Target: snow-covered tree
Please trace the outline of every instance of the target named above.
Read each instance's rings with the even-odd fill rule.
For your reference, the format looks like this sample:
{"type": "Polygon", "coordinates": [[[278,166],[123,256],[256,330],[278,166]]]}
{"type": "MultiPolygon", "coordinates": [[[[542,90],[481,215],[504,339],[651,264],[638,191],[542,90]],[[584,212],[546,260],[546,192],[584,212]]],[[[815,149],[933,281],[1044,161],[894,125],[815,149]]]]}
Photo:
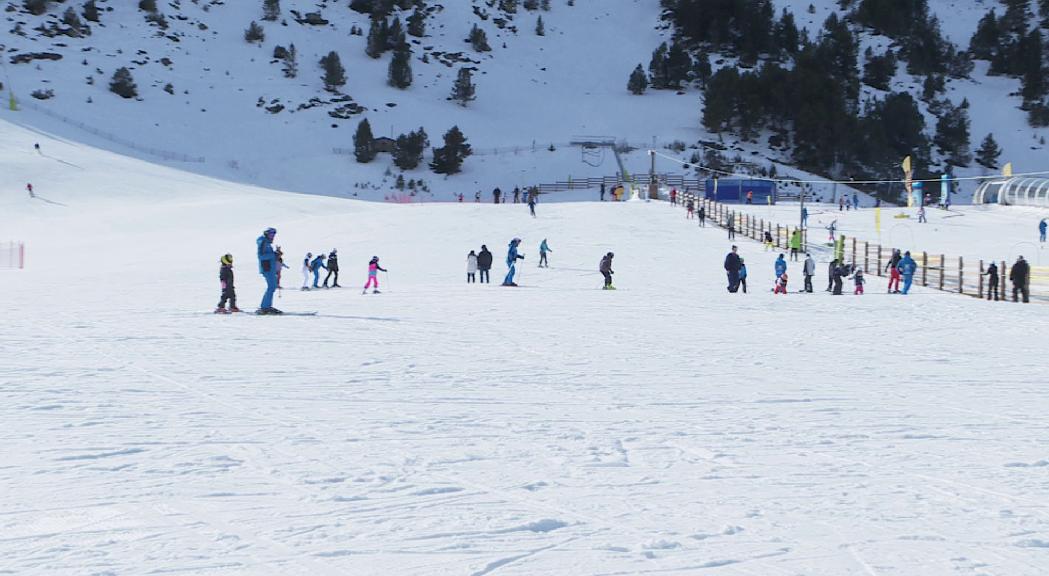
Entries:
{"type": "Polygon", "coordinates": [[[472,153],[471,148],[462,132],[454,125],[449,131],[444,134],[444,147],[433,149],[433,159],[429,166],[436,173],[449,175],[459,173],[464,159],[472,153]]]}
{"type": "Polygon", "coordinates": [[[991,169],[998,169],[998,162],[1002,151],[990,132],[983,140],[981,145],[976,154],[976,162],[985,167],[991,169]]]}
{"type": "Polygon", "coordinates": [[[367,163],[375,158],[376,154],[374,147],[374,140],[369,121],[366,118],[361,120],[353,138],[355,159],[360,163],[367,163]]]}
{"type": "Polygon", "coordinates": [[[459,69],[456,81],[453,86],[450,98],[465,107],[468,102],[475,99],[475,86],[472,81],[472,74],[469,68],[464,67],[459,69]]]}
{"type": "Polygon", "coordinates": [[[412,36],[421,38],[425,36],[426,24],[426,11],[421,3],[416,5],[412,14],[408,16],[406,20],[407,24],[407,33],[412,36]]]}
{"type": "Polygon", "coordinates": [[[335,51],[331,51],[325,56],[321,58],[320,65],[324,71],[323,80],[326,90],[330,92],[337,92],[340,87],[346,84],[346,79],[345,70],[338,55],[335,51]]]}
{"type": "Polygon", "coordinates": [[[639,95],[644,93],[648,86],[647,76],[641,64],[638,64],[637,66],[631,74],[629,78],[627,87],[632,94],[639,95]]]}
{"type": "Polygon", "coordinates": [[[97,8],[95,0],[88,0],[83,6],[82,12],[84,19],[93,22],[98,22],[100,21],[98,8],[97,8]]]}
{"type": "Polygon", "coordinates": [[[412,84],[413,76],[411,66],[411,60],[412,52],[409,44],[403,41],[394,49],[392,58],[389,65],[388,72],[388,84],[403,90],[412,84]]]}
{"type": "Polygon", "coordinates": [[[276,21],[280,16],[281,11],[280,4],[280,0],[263,0],[263,19],[269,21],[276,21]]]}
{"type": "Polygon", "coordinates": [[[478,52],[484,52],[491,51],[491,48],[488,43],[485,31],[474,24],[469,35],[469,40],[474,50],[478,52]]]}
{"type": "Polygon", "coordinates": [[[543,20],[541,14],[537,19],[536,23],[535,30],[536,35],[541,36],[545,36],[545,28],[543,20]]]}
{"type": "Polygon", "coordinates": [[[263,29],[256,21],[252,21],[244,34],[245,41],[249,43],[253,43],[257,42],[261,44],[265,38],[265,34],[263,29]]]}
{"type": "Polygon", "coordinates": [[[111,91],[127,99],[133,98],[138,96],[137,87],[134,81],[131,73],[129,69],[125,67],[121,67],[114,72],[109,87],[111,91]]]}

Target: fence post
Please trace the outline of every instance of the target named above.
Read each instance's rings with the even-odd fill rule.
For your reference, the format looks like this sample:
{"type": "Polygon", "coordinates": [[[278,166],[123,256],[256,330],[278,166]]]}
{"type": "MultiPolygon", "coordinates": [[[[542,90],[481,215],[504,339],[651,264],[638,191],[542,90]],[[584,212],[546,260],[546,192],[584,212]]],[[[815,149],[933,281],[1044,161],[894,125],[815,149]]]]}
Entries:
{"type": "Polygon", "coordinates": [[[964,272],[963,257],[959,256],[958,260],[959,272],[959,293],[964,295],[964,272]]]}
{"type": "Polygon", "coordinates": [[[851,261],[854,266],[857,259],[857,242],[855,236],[851,240],[851,250],[852,254],[851,261]]]}
{"type": "Polygon", "coordinates": [[[1007,301],[1006,294],[1006,280],[1008,277],[1007,263],[1004,259],[1001,264],[999,275],[999,292],[1001,297],[1001,301],[1007,301]]]}
{"type": "Polygon", "coordinates": [[[869,274],[869,242],[865,241],[864,244],[864,262],[863,269],[865,274],[869,274]]]}
{"type": "Polygon", "coordinates": [[[939,283],[939,290],[943,291],[944,287],[944,283],[945,263],[945,258],[944,254],[940,254],[940,265],[939,270],[940,268],[939,283]]]}
{"type": "Polygon", "coordinates": [[[984,261],[981,259],[979,262],[978,293],[979,297],[982,300],[984,296],[983,285],[983,277],[985,270],[984,265],[984,261]]]}
{"type": "Polygon", "coordinates": [[[776,233],[775,244],[776,248],[780,248],[780,241],[781,227],[778,223],[776,226],[776,233]]]}
{"type": "Polygon", "coordinates": [[[927,279],[928,257],[927,252],[923,251],[922,256],[922,286],[928,286],[927,279]]]}
{"type": "Polygon", "coordinates": [[[879,243],[877,246],[877,275],[881,278],[883,270],[882,263],[882,247],[879,243]]]}

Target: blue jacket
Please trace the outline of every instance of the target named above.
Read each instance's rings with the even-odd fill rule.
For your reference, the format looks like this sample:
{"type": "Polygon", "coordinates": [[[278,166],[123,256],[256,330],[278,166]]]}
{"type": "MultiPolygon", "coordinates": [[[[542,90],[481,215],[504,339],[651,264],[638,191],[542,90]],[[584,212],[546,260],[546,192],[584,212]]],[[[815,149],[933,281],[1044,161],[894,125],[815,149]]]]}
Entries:
{"type": "Polygon", "coordinates": [[[1047,222],[1046,220],[1042,220],[1039,225],[1039,229],[1041,233],[1045,233],[1047,230],[1047,222]]]}
{"type": "MultiPolygon", "coordinates": [[[[550,250],[547,244],[547,241],[544,239],[541,243],[540,247],[540,251],[543,252],[549,252],[553,250],[550,250]]],[[[1044,228],[1044,224],[1043,222],[1043,226],[1044,228]]]]}
{"type": "Polygon", "coordinates": [[[324,255],[318,255],[310,264],[310,269],[316,273],[320,268],[326,268],[324,261],[324,255]]]}
{"type": "Polygon", "coordinates": [[[898,271],[905,276],[912,276],[916,271],[917,265],[911,256],[907,255],[900,260],[898,267],[898,271]]]}
{"type": "Polygon", "coordinates": [[[517,243],[511,242],[509,246],[506,262],[507,266],[514,266],[516,259],[523,259],[523,256],[518,255],[517,247],[517,243]]]}
{"type": "Polygon", "coordinates": [[[787,264],[781,255],[776,261],[775,264],[775,272],[777,278],[781,276],[786,272],[787,268],[787,264]]]}
{"type": "Polygon", "coordinates": [[[264,275],[268,273],[276,274],[278,266],[277,267],[276,255],[272,247],[272,243],[264,234],[257,239],[257,254],[259,265],[259,273],[264,275]]]}
{"type": "Polygon", "coordinates": [[[748,276],[747,275],[746,265],[744,264],[740,266],[738,274],[739,274],[739,278],[744,279],[748,276]]]}

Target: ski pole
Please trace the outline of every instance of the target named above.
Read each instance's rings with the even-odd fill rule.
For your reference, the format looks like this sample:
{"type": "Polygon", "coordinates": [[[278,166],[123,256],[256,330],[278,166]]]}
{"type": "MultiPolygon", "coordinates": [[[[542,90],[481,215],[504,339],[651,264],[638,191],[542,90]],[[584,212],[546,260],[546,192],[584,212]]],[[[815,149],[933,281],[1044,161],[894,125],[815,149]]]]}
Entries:
{"type": "Polygon", "coordinates": [[[387,290],[389,290],[390,286],[390,284],[388,271],[387,269],[384,273],[385,281],[387,286],[387,290]]]}

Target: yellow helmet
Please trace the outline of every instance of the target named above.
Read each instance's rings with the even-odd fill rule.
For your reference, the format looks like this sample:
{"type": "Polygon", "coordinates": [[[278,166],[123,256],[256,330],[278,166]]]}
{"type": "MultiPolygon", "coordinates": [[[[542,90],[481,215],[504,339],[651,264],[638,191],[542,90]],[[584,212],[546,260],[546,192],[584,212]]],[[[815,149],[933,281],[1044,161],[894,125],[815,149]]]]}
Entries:
{"type": "Polygon", "coordinates": [[[221,257],[220,262],[224,265],[232,265],[233,261],[233,259],[232,255],[228,253],[221,257]]]}

